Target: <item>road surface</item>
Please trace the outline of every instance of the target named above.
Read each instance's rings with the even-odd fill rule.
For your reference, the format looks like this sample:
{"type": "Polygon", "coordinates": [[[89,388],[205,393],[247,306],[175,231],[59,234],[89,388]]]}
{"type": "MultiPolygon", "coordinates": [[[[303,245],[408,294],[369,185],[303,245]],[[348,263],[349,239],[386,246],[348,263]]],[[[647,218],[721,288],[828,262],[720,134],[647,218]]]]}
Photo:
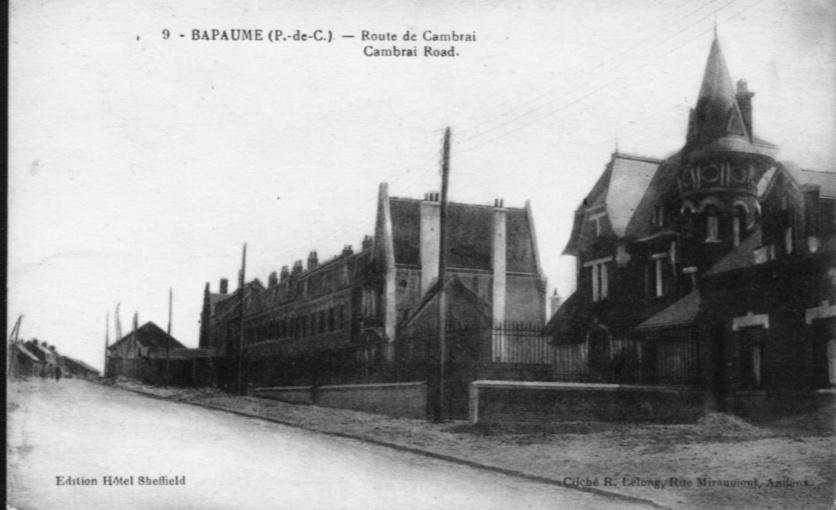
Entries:
{"type": "Polygon", "coordinates": [[[37,381],[10,383],[7,439],[8,503],[20,510],[55,509],[322,509],[386,509],[643,508],[600,495],[523,480],[357,441],[318,434],[260,420],[151,398],[81,380],[37,381]],[[140,477],[158,481],[183,482],[177,485],[140,485],[140,477]],[[134,485],[104,485],[107,476],[114,483],[121,477],[134,485]],[[95,485],[71,484],[82,480],[95,481],[95,485]]]}

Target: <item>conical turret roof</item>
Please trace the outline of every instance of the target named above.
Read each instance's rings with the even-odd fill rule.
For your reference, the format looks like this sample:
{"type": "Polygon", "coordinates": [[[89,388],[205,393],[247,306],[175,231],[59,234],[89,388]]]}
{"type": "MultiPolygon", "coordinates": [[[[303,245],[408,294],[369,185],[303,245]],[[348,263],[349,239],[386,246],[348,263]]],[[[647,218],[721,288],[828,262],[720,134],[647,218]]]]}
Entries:
{"type": "Polygon", "coordinates": [[[715,34],[707,61],[691,127],[692,132],[688,138],[701,147],[728,135],[743,137],[746,141],[750,141],[736,97],[735,89],[726,64],[718,38],[715,34]]]}

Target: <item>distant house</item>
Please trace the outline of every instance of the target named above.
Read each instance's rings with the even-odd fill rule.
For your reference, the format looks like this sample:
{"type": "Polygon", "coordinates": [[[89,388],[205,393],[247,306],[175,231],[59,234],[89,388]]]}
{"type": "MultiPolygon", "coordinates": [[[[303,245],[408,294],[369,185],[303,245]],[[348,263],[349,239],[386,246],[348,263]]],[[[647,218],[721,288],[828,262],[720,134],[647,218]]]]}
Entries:
{"type": "Polygon", "coordinates": [[[30,350],[31,346],[27,347],[26,343],[19,341],[9,344],[8,351],[8,365],[9,376],[26,378],[39,376],[45,369],[45,362],[30,350]]]}
{"type": "Polygon", "coordinates": [[[147,322],[140,327],[124,336],[108,347],[106,372],[108,376],[129,378],[152,384],[158,384],[166,382],[166,363],[173,351],[186,349],[181,343],[152,322],[147,322]]]}
{"type": "Polygon", "coordinates": [[[43,377],[53,377],[58,367],[58,354],[55,350],[55,346],[50,346],[44,341],[39,342],[36,338],[24,343],[29,352],[35,355],[41,363],[39,375],[43,377]]]}
{"type": "Polygon", "coordinates": [[[88,379],[99,377],[99,371],[82,361],[65,356],[61,356],[59,362],[66,377],[74,377],[88,379]]]}

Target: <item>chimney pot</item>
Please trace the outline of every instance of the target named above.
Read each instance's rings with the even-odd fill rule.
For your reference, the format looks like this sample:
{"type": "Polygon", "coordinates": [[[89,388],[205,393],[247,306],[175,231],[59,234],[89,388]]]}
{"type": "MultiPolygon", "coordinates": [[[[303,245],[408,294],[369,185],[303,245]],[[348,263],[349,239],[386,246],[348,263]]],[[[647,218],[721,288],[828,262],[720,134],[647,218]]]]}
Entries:
{"type": "Polygon", "coordinates": [[[302,266],[303,268],[302,261],[298,260],[294,262],[291,275],[293,276],[297,275],[302,272],[302,266]]]}

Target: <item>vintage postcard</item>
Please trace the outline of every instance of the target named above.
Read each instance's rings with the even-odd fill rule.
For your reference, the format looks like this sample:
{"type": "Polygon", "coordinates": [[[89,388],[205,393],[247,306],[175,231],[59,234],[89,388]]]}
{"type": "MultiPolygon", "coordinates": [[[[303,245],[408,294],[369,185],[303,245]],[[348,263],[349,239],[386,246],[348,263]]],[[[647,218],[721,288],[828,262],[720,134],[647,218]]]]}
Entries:
{"type": "Polygon", "coordinates": [[[9,85],[7,381],[7,509],[53,509],[732,508],[831,508],[834,503],[834,408],[836,369],[836,5],[827,0],[415,1],[378,2],[19,0],[9,6],[9,85]]]}

